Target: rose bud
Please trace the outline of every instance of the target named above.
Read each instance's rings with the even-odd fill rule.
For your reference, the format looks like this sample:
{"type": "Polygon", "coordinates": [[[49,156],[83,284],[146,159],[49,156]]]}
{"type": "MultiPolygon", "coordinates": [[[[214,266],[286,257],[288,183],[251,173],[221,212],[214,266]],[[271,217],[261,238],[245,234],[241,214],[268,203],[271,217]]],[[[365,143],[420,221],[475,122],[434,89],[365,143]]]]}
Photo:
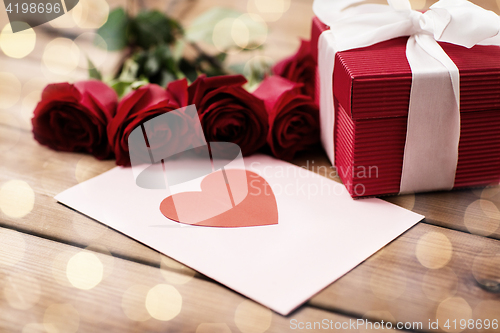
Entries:
{"type": "Polygon", "coordinates": [[[297,152],[305,150],[319,142],[319,112],[317,107],[311,98],[300,93],[301,84],[298,84],[278,76],[273,76],[265,79],[254,93],[254,95],[263,100],[265,104],[269,119],[270,128],[267,137],[267,142],[271,149],[275,157],[285,160],[291,160],[297,152]]]}
{"type": "Polygon", "coordinates": [[[268,128],[268,119],[263,102],[245,90],[242,86],[247,80],[241,75],[230,75],[232,76],[207,77],[201,76],[188,87],[189,97],[189,104],[195,104],[198,112],[202,128],[207,142],[214,142],[219,141],[236,143],[240,148],[244,156],[252,154],[265,145],[268,128]]]}
{"type": "Polygon", "coordinates": [[[43,90],[41,100],[35,108],[32,120],[34,138],[41,144],[60,151],[77,152],[87,152],[99,159],[104,159],[110,157],[112,150],[108,143],[106,127],[116,111],[117,101],[117,94],[109,87],[100,81],[93,80],[78,82],[74,84],[64,83],[50,84],[43,90]]]}
{"type": "Polygon", "coordinates": [[[273,68],[273,72],[274,74],[285,78],[293,82],[302,83],[303,85],[300,90],[302,94],[315,99],[315,91],[316,63],[310,52],[310,42],[308,41],[302,40],[298,51],[293,55],[277,63],[273,68]]]}
{"type": "Polygon", "coordinates": [[[167,91],[158,85],[150,84],[141,87],[127,94],[118,105],[116,116],[110,122],[107,129],[111,145],[116,156],[116,165],[130,166],[129,147],[129,135],[136,128],[142,125],[144,133],[152,145],[147,149],[143,146],[130,148],[134,150],[134,155],[139,156],[143,163],[155,163],[161,160],[152,161],[149,152],[153,152],[153,156],[161,156],[168,157],[173,152],[187,149],[191,144],[190,140],[186,138],[191,128],[192,118],[188,116],[167,91]],[[157,121],[148,122],[148,120],[171,111],[175,116],[170,118],[168,122],[157,121]]]}

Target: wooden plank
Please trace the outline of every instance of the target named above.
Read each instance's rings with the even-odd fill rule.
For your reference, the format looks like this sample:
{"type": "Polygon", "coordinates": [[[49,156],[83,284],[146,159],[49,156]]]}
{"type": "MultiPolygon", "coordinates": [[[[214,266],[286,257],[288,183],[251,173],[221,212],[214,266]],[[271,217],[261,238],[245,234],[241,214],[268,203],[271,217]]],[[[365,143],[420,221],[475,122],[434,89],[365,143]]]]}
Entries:
{"type": "MultiPolygon", "coordinates": [[[[0,228],[0,286],[3,291],[0,295],[0,330],[8,332],[105,332],[196,332],[200,333],[215,332],[286,332],[296,325],[318,322],[324,324],[347,323],[354,318],[304,306],[288,317],[281,316],[217,284],[174,272],[167,272],[159,268],[146,266],[88,250],[70,246],[10,230],[0,228]]],[[[346,332],[367,332],[355,328],[346,332]]]]}
{"type": "MultiPolygon", "coordinates": [[[[477,235],[500,239],[500,190],[500,186],[492,186],[492,187],[439,192],[382,197],[382,199],[426,216],[425,223],[436,225],[477,235]]],[[[322,150],[316,150],[300,154],[292,163],[336,181],[341,182],[335,167],[332,167],[325,154],[322,150]]]]}
{"type": "MultiPolygon", "coordinates": [[[[456,283],[458,291],[452,295],[464,298],[474,309],[481,301],[494,300],[497,296],[484,291],[472,277],[471,268],[476,257],[485,258],[485,263],[474,268],[479,277],[491,275],[488,256],[480,252],[487,248],[496,253],[500,250],[498,241],[424,224],[420,224],[396,240],[384,250],[320,293],[311,302],[313,306],[354,314],[360,317],[367,315],[382,320],[387,313],[371,313],[376,310],[389,311],[396,320],[416,320],[433,316],[439,303],[427,299],[422,289],[424,276],[430,281],[426,286],[430,290],[437,286],[446,291],[456,283]],[[429,232],[444,236],[450,241],[435,249],[429,246],[420,245],[420,260],[428,266],[440,261],[446,255],[452,256],[444,269],[436,270],[437,277],[432,275],[434,271],[419,263],[415,251],[422,237],[429,232]],[[386,276],[378,268],[388,264],[387,272],[392,273],[386,276]],[[440,278],[440,274],[451,278],[450,282],[440,278]]],[[[83,247],[91,244],[102,247],[114,255],[160,267],[161,256],[156,252],[100,224],[56,203],[52,196],[59,191],[76,184],[78,180],[93,176],[113,166],[113,161],[101,162],[92,160],[80,154],[59,153],[37,145],[24,130],[17,144],[10,149],[3,152],[0,170],[0,186],[14,178],[27,182],[33,190],[35,197],[34,208],[26,216],[18,218],[1,213],[0,220],[4,225],[58,241],[83,247]]],[[[3,127],[0,132],[8,137],[17,130],[3,127]]],[[[438,241],[445,238],[436,235],[438,241]]],[[[431,237],[430,243],[437,240],[431,237]]]]}
{"type": "Polygon", "coordinates": [[[114,166],[114,161],[99,162],[91,157],[81,154],[56,152],[39,145],[32,138],[30,133],[9,128],[1,127],[0,132],[1,138],[19,138],[19,141],[0,140],[2,155],[0,162],[0,186],[12,180],[20,180],[29,185],[34,195],[34,204],[32,208],[23,208],[26,215],[19,217],[14,214],[8,215],[4,212],[0,212],[0,223],[34,234],[81,246],[86,246],[92,243],[104,245],[115,255],[123,257],[132,256],[136,261],[159,265],[160,257],[157,252],[119,233],[115,232],[104,225],[66,207],[56,202],[54,195],[84,180],[106,171],[114,166]]]}
{"type": "MultiPolygon", "coordinates": [[[[424,224],[419,224],[313,298],[309,304],[334,311],[342,311],[359,316],[366,316],[373,319],[412,322],[423,321],[424,329],[428,330],[429,319],[432,323],[439,319],[441,331],[447,319],[475,319],[500,319],[500,303],[498,294],[499,286],[498,277],[500,273],[500,243],[494,240],[424,224]]],[[[463,332],[476,332],[476,329],[468,329],[463,332]]]]}

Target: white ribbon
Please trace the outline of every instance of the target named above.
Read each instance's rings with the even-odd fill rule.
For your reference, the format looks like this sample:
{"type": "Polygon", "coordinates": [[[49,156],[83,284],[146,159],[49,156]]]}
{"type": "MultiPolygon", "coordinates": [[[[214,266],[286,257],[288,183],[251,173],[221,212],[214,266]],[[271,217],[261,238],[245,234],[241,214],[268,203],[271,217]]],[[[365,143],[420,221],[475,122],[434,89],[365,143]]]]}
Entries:
{"type": "Polygon", "coordinates": [[[457,67],[436,41],[448,42],[469,48],[477,44],[488,45],[500,45],[500,19],[494,12],[488,11],[465,0],[440,0],[424,13],[412,10],[408,0],[388,0],[389,5],[371,4],[360,4],[363,0],[314,0],[313,8],[317,17],[331,28],[321,34],[318,44],[318,65],[320,76],[320,100],[321,140],[330,159],[334,165],[334,112],[332,82],[335,52],[368,46],[397,37],[410,36],[407,43],[406,54],[412,73],[412,82],[408,115],[408,123],[400,190],[401,193],[449,189],[453,188],[458,157],[458,146],[460,134],[460,93],[459,72],[457,67]]]}

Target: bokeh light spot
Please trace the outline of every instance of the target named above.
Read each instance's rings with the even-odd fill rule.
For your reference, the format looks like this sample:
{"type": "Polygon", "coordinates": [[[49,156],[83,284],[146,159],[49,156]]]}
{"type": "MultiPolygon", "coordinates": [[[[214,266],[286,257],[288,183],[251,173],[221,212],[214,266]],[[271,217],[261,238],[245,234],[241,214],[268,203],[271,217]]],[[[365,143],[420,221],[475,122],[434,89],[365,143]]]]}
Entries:
{"type": "Polygon", "coordinates": [[[182,297],[176,288],[170,285],[162,284],[158,284],[148,291],[146,299],[146,309],[151,316],[157,320],[166,321],[173,319],[181,312],[182,304],[182,297]]]}
{"type": "Polygon", "coordinates": [[[80,28],[87,29],[97,29],[101,27],[107,21],[109,13],[109,7],[108,3],[104,0],[80,0],[76,6],[71,10],[71,13],[75,22],[80,28]]]}
{"type": "Polygon", "coordinates": [[[460,297],[453,297],[445,300],[440,303],[437,309],[436,314],[436,318],[441,329],[447,332],[460,332],[464,330],[460,326],[460,320],[464,320],[466,321],[472,318],[472,310],[467,301],[460,297]],[[447,321],[452,324],[449,327],[444,327],[447,321]],[[456,320],[457,325],[455,326],[452,322],[456,320]]]}
{"type": "Polygon", "coordinates": [[[25,30],[15,33],[13,33],[9,22],[2,30],[0,34],[0,47],[5,54],[10,57],[15,58],[23,58],[32,52],[35,46],[36,42],[36,35],[33,29],[29,28],[25,30]]]}
{"type": "Polygon", "coordinates": [[[491,234],[497,230],[500,224],[500,212],[495,204],[489,200],[481,199],[475,201],[468,206],[465,212],[464,217],[464,223],[467,228],[471,233],[483,236],[487,236],[491,234]]]}
{"type": "Polygon", "coordinates": [[[80,56],[80,51],[77,45],[69,39],[65,38],[55,38],[46,45],[42,58],[43,62],[48,69],[55,74],[64,75],[70,73],[77,68],[80,56]]]}
{"type": "Polygon", "coordinates": [[[248,12],[258,14],[263,17],[264,20],[268,22],[272,22],[276,21],[281,18],[284,13],[290,8],[291,0],[249,0],[247,6],[248,12]]]}
{"type": "Polygon", "coordinates": [[[66,274],[69,281],[73,286],[79,289],[88,290],[93,288],[100,283],[103,277],[103,264],[95,254],[87,251],[83,251],[74,255],[67,263],[66,274]]]}
{"type": "Polygon", "coordinates": [[[265,332],[270,328],[272,320],[272,311],[250,300],[246,300],[239,304],[235,312],[235,318],[234,316],[235,323],[239,330],[243,333],[261,333],[265,332]]]}
{"type": "Polygon", "coordinates": [[[429,232],[420,237],[416,247],[416,256],[419,262],[425,267],[432,269],[437,269],[445,266],[450,260],[452,256],[453,250],[452,244],[446,236],[439,232],[429,232]]]}
{"type": "Polygon", "coordinates": [[[12,218],[22,218],[31,212],[34,206],[35,198],[35,194],[29,184],[21,180],[9,180],[0,187],[0,209],[3,213],[12,218]]]}

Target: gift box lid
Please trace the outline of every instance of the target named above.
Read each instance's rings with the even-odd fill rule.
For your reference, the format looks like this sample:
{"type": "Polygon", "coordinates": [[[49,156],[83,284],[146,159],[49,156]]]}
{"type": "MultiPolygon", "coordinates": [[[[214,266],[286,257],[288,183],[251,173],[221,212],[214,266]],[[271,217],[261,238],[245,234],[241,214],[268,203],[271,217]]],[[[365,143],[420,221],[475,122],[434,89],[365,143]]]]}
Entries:
{"type": "MultiPolygon", "coordinates": [[[[355,119],[407,116],[408,110],[412,76],[410,67],[406,58],[406,44],[408,37],[399,37],[367,47],[339,52],[336,55],[333,82],[334,95],[345,110],[355,119]]],[[[440,43],[442,48],[454,62],[460,71],[460,112],[500,109],[500,47],[476,45],[470,49],[447,43],[440,43]]],[[[328,27],[315,17],[313,21],[311,41],[315,46],[312,51],[317,60],[317,46],[319,35],[328,27]]]]}

